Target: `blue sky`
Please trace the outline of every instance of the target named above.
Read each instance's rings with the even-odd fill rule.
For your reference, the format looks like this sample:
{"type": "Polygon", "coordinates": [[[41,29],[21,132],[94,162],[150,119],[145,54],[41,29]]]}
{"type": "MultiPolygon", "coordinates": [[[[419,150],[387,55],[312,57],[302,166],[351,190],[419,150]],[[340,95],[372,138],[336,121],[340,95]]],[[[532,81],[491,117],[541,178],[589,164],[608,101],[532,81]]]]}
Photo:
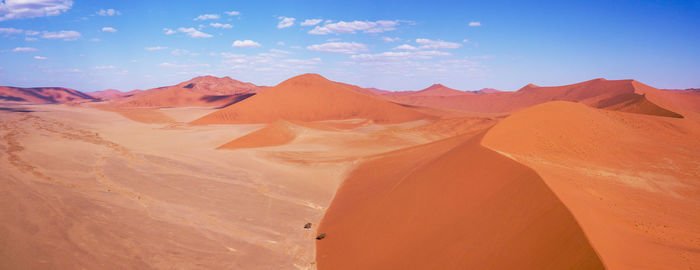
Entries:
{"type": "Polygon", "coordinates": [[[143,89],[174,84],[201,75],[225,76],[262,85],[274,85],[292,76],[310,72],[319,73],[330,79],[364,86],[395,90],[416,90],[438,82],[460,90],[472,90],[489,87],[505,90],[515,90],[529,83],[540,85],[561,85],[602,77],[610,79],[635,79],[659,88],[681,88],[700,87],[700,1],[486,1],[480,2],[458,1],[132,1],[4,0],[0,6],[0,85],[30,86],[61,86],[87,91],[115,88],[121,90],[143,89]]]}

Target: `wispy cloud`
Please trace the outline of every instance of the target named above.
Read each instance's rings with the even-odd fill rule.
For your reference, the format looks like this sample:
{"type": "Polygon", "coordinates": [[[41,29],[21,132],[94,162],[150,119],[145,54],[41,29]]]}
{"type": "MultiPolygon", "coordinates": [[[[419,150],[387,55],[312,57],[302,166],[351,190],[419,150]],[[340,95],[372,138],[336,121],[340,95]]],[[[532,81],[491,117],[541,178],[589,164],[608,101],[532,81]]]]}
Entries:
{"type": "Polygon", "coordinates": [[[168,47],[159,46],[156,46],[152,47],[146,47],[145,49],[149,51],[154,51],[167,49],[168,47]]]}
{"type": "Polygon", "coordinates": [[[210,26],[217,28],[229,29],[234,27],[232,26],[234,25],[229,24],[215,23],[210,23],[210,26]]]}
{"type": "Polygon", "coordinates": [[[233,42],[232,47],[245,48],[249,48],[260,47],[261,45],[257,42],[250,40],[237,40],[233,42]]]}
{"type": "Polygon", "coordinates": [[[117,10],[109,8],[110,9],[102,9],[95,13],[98,15],[101,16],[112,16],[121,15],[121,12],[117,10]]]}
{"type": "Polygon", "coordinates": [[[316,44],[308,46],[307,47],[308,50],[335,53],[354,54],[360,52],[367,51],[367,46],[363,44],[354,42],[331,42],[327,43],[321,44],[316,44]]]}
{"type": "Polygon", "coordinates": [[[13,49],[12,52],[33,52],[40,51],[37,48],[29,47],[17,47],[13,49]]]}
{"type": "Polygon", "coordinates": [[[33,58],[37,60],[45,60],[49,59],[47,57],[39,56],[34,56],[33,58]]]}
{"type": "Polygon", "coordinates": [[[476,27],[481,26],[481,23],[478,21],[471,21],[473,22],[469,22],[468,26],[471,27],[476,27]]]}
{"type": "MultiPolygon", "coordinates": [[[[188,28],[181,27],[177,29],[180,32],[185,33],[191,37],[196,38],[209,38],[213,37],[212,35],[199,31],[196,29],[192,27],[188,28]]],[[[168,34],[167,31],[166,34],[168,34]]]]}
{"type": "Polygon", "coordinates": [[[421,44],[420,48],[425,49],[454,49],[458,48],[462,46],[462,44],[453,42],[448,42],[440,40],[433,40],[422,38],[418,38],[420,39],[416,39],[416,43],[421,44]]]}
{"type": "Polygon", "coordinates": [[[220,15],[214,14],[204,14],[199,16],[193,19],[196,21],[203,20],[212,20],[219,19],[220,17],[220,15]]]}
{"type": "Polygon", "coordinates": [[[1,2],[0,3],[0,21],[16,19],[30,18],[50,16],[55,16],[70,9],[73,4],[73,0],[24,0],[20,1],[16,0],[6,0],[1,2]]]}
{"type": "Polygon", "coordinates": [[[354,21],[348,22],[342,21],[335,23],[328,23],[322,26],[317,26],[308,33],[311,34],[320,35],[333,34],[353,34],[357,32],[372,33],[379,33],[396,30],[395,27],[399,25],[399,21],[393,20],[380,20],[378,21],[354,21]]]}
{"type": "Polygon", "coordinates": [[[398,46],[392,49],[397,50],[417,50],[418,48],[414,46],[408,44],[405,44],[398,46]]]}
{"type": "Polygon", "coordinates": [[[224,13],[230,16],[235,16],[240,15],[240,12],[238,11],[228,11],[224,12],[224,13]]]}
{"type": "Polygon", "coordinates": [[[76,31],[70,30],[68,31],[64,31],[52,32],[46,31],[42,32],[42,33],[41,37],[45,39],[60,39],[68,41],[72,41],[76,40],[81,37],[81,34],[76,31]]]}
{"type": "Polygon", "coordinates": [[[166,35],[171,35],[177,33],[177,32],[171,29],[167,28],[163,28],[163,32],[164,31],[166,35]]]}
{"type": "Polygon", "coordinates": [[[113,32],[111,33],[117,32],[117,29],[116,29],[112,27],[103,27],[102,30],[104,32],[113,32]]]}
{"type": "Polygon", "coordinates": [[[324,20],[320,19],[307,19],[299,24],[302,26],[313,26],[318,24],[322,22],[324,20]]]}
{"type": "Polygon", "coordinates": [[[386,42],[395,42],[400,40],[400,38],[396,37],[382,37],[382,40],[386,42]]]}
{"type": "Polygon", "coordinates": [[[296,19],[292,17],[278,17],[279,21],[280,20],[277,26],[279,29],[285,28],[293,26],[294,23],[296,19]]]}
{"type": "Polygon", "coordinates": [[[101,66],[96,66],[92,69],[98,70],[102,70],[115,69],[115,66],[111,65],[105,65],[101,66]]]}
{"type": "Polygon", "coordinates": [[[375,54],[366,54],[352,55],[351,58],[355,60],[370,61],[393,61],[397,60],[420,59],[431,59],[437,56],[448,56],[452,54],[446,52],[438,51],[430,50],[432,51],[414,51],[392,52],[386,52],[375,54]]]}
{"type": "Polygon", "coordinates": [[[21,29],[18,29],[10,27],[8,28],[0,28],[0,34],[8,35],[15,34],[19,34],[25,31],[21,29]]]}

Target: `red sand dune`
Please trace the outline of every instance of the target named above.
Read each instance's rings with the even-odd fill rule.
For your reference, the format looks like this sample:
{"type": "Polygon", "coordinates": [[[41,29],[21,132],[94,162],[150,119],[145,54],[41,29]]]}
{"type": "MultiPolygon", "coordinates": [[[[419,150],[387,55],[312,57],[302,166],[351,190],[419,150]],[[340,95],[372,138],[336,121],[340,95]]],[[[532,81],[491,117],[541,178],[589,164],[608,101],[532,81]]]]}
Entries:
{"type": "Polygon", "coordinates": [[[697,208],[700,204],[698,157],[700,150],[700,125],[694,120],[624,113],[597,109],[577,103],[557,101],[538,105],[520,111],[503,120],[488,131],[482,142],[485,146],[508,154],[536,170],[557,195],[573,213],[606,266],[612,269],[689,269],[700,263],[697,249],[700,232],[700,212],[697,208]]]}
{"type": "Polygon", "coordinates": [[[240,101],[251,96],[256,92],[257,86],[250,83],[245,83],[226,77],[219,78],[211,76],[203,76],[172,86],[156,88],[143,91],[125,99],[117,101],[116,104],[123,107],[186,107],[190,106],[199,107],[223,107],[240,101]]]}
{"type": "Polygon", "coordinates": [[[295,126],[287,121],[278,121],[268,125],[263,128],[233,140],[217,148],[218,149],[229,149],[229,150],[245,148],[253,148],[273,146],[282,145],[291,142],[296,136],[295,126]]]}
{"type": "Polygon", "coordinates": [[[39,103],[56,103],[79,102],[87,102],[96,101],[95,98],[79,91],[71,89],[59,87],[46,87],[24,88],[4,86],[0,86],[0,102],[16,102],[39,103]]]}
{"type": "Polygon", "coordinates": [[[482,135],[455,137],[438,142],[389,153],[361,165],[341,185],[317,232],[326,234],[326,238],[317,242],[317,260],[319,269],[602,269],[603,265],[571,214],[534,171],[479,144],[482,135]]]}
{"type": "Polygon", "coordinates": [[[372,120],[379,123],[394,123],[430,118],[432,117],[406,107],[384,100],[361,88],[331,81],[317,74],[304,74],[287,80],[256,95],[243,101],[214,112],[192,122],[196,125],[217,124],[252,123],[270,123],[281,119],[308,122],[326,120],[335,120],[361,118],[372,120]]]}
{"type": "Polygon", "coordinates": [[[104,100],[113,100],[121,98],[129,97],[141,92],[143,91],[141,90],[134,90],[126,92],[122,92],[118,90],[114,89],[108,89],[106,90],[91,92],[86,93],[93,97],[104,100]]]}
{"type": "Polygon", "coordinates": [[[548,87],[542,87],[530,84],[515,92],[501,92],[473,95],[445,96],[418,96],[412,95],[391,97],[395,101],[401,103],[420,106],[425,106],[485,113],[511,113],[530,106],[550,101],[560,100],[580,102],[590,106],[601,108],[617,106],[621,108],[621,104],[639,101],[645,104],[642,110],[628,108],[630,112],[667,116],[675,116],[675,114],[664,108],[649,109],[658,105],[647,103],[655,103],[648,100],[640,101],[640,95],[656,89],[632,80],[614,80],[596,79],[571,85],[548,87]]]}

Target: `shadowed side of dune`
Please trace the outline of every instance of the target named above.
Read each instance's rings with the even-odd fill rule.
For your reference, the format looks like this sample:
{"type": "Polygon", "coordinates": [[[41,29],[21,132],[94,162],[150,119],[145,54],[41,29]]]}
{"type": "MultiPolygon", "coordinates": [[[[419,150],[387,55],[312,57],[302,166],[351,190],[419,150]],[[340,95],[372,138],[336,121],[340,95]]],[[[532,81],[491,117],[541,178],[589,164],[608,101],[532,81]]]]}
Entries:
{"type": "Polygon", "coordinates": [[[217,149],[226,149],[231,150],[245,148],[253,148],[274,146],[281,145],[291,142],[297,136],[291,123],[284,121],[277,121],[277,122],[270,124],[263,128],[238,138],[218,147],[217,149]]]}
{"type": "Polygon", "coordinates": [[[317,242],[317,260],[319,269],[603,269],[602,263],[572,215],[533,170],[480,145],[481,135],[470,137],[456,137],[429,144],[393,152],[364,163],[349,176],[338,191],[317,232],[326,234],[326,238],[317,242]]]}

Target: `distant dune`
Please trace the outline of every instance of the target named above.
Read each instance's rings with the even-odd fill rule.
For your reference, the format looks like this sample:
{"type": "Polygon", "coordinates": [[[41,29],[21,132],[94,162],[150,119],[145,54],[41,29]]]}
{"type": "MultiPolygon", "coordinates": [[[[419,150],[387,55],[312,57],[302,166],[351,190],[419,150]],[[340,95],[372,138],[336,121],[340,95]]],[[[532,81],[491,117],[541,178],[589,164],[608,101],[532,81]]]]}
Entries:
{"type": "Polygon", "coordinates": [[[334,120],[360,118],[372,120],[378,123],[390,123],[403,122],[431,118],[431,117],[410,108],[386,101],[361,88],[345,84],[333,82],[317,74],[306,74],[289,79],[254,96],[244,101],[222,109],[192,122],[196,125],[217,124],[252,123],[270,123],[282,119],[286,120],[307,121],[334,120]]]}
{"type": "Polygon", "coordinates": [[[88,92],[90,96],[104,100],[113,100],[121,98],[129,97],[141,92],[143,91],[141,90],[132,90],[127,92],[123,92],[115,89],[107,89],[107,90],[88,92]]]}
{"type": "Polygon", "coordinates": [[[419,106],[425,106],[474,112],[491,113],[511,113],[523,108],[550,101],[559,100],[580,102],[593,107],[602,108],[620,109],[625,108],[630,112],[665,116],[680,117],[677,113],[668,110],[640,97],[643,94],[650,91],[647,86],[633,80],[614,80],[597,79],[570,85],[549,87],[542,87],[530,84],[515,92],[504,92],[486,91],[478,95],[452,95],[448,96],[432,95],[405,95],[393,96],[392,100],[401,103],[419,106]],[[635,101],[645,105],[633,107],[623,106],[624,103],[629,105],[635,101]]]}
{"type": "Polygon", "coordinates": [[[96,101],[97,99],[91,96],[76,90],[59,87],[46,87],[24,88],[4,86],[0,86],[0,102],[15,102],[38,103],[55,103],[78,102],[85,102],[96,101]]]}
{"type": "Polygon", "coordinates": [[[223,107],[238,102],[255,94],[258,87],[251,83],[245,83],[226,77],[219,78],[211,76],[200,76],[173,86],[162,87],[146,90],[129,97],[116,101],[115,105],[122,107],[223,107]]]}

